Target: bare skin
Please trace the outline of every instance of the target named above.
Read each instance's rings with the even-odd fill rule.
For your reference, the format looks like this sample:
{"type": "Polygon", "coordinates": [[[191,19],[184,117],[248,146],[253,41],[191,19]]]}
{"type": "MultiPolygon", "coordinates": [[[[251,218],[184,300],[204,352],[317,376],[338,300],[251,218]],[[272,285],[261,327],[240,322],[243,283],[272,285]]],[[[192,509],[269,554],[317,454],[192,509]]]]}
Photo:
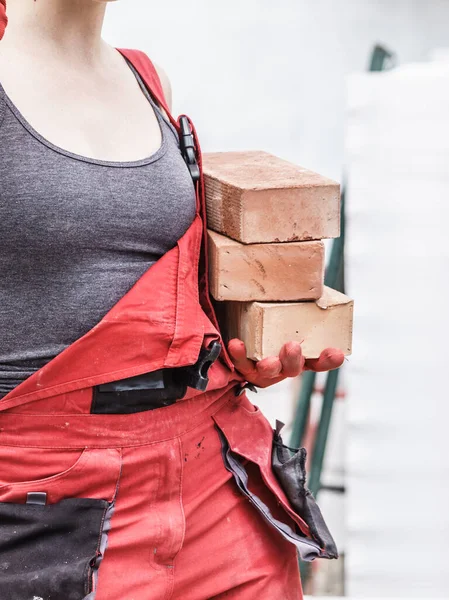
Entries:
{"type": "Polygon", "coordinates": [[[228,343],[228,349],[236,369],[242,373],[248,381],[259,387],[264,388],[279,382],[289,377],[295,377],[308,370],[320,372],[327,371],[340,367],[344,361],[344,355],[341,350],[332,348],[325,349],[317,359],[305,359],[302,352],[301,343],[294,341],[283,344],[278,356],[269,357],[257,362],[247,359],[245,344],[240,340],[234,339],[228,343]]]}
{"type": "MultiPolygon", "coordinates": [[[[142,159],[154,153],[161,145],[161,134],[154,111],[143,95],[134,76],[120,54],[101,39],[101,32],[107,3],[90,0],[8,0],[9,23],[0,46],[0,80],[6,92],[25,117],[38,132],[57,146],[88,157],[113,161],[130,161],[142,159]]],[[[167,97],[171,99],[170,85],[164,71],[159,67],[167,97]]]]}
{"type": "MultiPolygon", "coordinates": [[[[100,37],[108,0],[8,0],[9,23],[4,37],[0,44],[0,80],[6,92],[24,116],[38,132],[54,144],[69,151],[96,159],[112,161],[132,161],[144,158],[154,153],[161,144],[160,130],[154,111],[141,92],[135,78],[121,55],[100,37]]],[[[325,349],[319,359],[305,361],[299,342],[290,342],[284,345],[278,355],[256,362],[247,359],[244,343],[236,339],[229,342],[228,349],[236,368],[252,383],[264,388],[288,377],[294,377],[308,369],[322,371],[338,368],[345,361],[341,350],[325,349]]],[[[161,66],[156,66],[161,79],[168,105],[171,111],[171,85],[161,66]]]]}

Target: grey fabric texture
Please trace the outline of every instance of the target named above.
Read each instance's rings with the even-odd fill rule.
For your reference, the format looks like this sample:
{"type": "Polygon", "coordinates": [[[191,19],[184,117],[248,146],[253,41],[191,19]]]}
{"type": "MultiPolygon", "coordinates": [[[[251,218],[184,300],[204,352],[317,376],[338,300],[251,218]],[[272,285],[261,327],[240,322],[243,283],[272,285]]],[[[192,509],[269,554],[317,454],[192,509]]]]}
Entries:
{"type": "Polygon", "coordinates": [[[166,119],[135,71],[130,65],[155,112],[161,128],[162,145],[151,157],[131,162],[113,162],[96,160],[77,155],[56,146],[41,136],[25,119],[0,85],[0,182],[0,398],[90,330],[156,261],[175,245],[194,219],[196,207],[194,184],[181,154],[176,130],[166,119]]]}

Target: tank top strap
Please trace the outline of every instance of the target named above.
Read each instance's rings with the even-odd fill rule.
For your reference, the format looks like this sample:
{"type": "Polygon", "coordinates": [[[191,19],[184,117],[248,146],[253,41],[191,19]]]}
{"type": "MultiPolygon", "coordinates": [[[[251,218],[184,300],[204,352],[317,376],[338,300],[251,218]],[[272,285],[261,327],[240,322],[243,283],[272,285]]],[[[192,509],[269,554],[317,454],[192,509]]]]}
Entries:
{"type": "Polygon", "coordinates": [[[179,138],[178,133],[175,127],[174,127],[162,108],[154,98],[148,89],[139,73],[132,64],[128,61],[129,66],[135,76],[138,83],[143,93],[150,103],[154,110],[161,127],[166,129],[170,131],[173,135],[176,142],[179,148],[179,138]]]}
{"type": "Polygon", "coordinates": [[[138,73],[146,86],[152,97],[166,112],[172,125],[173,125],[179,134],[179,123],[172,115],[167,103],[160,78],[153,63],[147,55],[143,52],[138,50],[122,49],[117,49],[134,68],[138,73]]]}

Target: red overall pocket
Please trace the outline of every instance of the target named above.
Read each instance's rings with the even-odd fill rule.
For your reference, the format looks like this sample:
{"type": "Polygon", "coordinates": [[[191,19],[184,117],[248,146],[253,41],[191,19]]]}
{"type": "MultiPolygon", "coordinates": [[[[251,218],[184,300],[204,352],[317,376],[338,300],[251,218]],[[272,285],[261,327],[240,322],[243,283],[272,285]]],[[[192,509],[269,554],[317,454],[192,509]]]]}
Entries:
{"type": "MultiPolygon", "coordinates": [[[[303,560],[310,561],[318,557],[333,558],[337,556],[336,549],[324,547],[322,540],[315,536],[315,523],[309,519],[310,512],[298,511],[298,506],[293,506],[287,494],[288,490],[284,480],[273,471],[274,458],[277,454],[279,436],[275,439],[275,433],[270,424],[258,408],[252,404],[244,394],[237,403],[229,402],[218,411],[213,417],[218,429],[222,445],[223,457],[226,468],[232,473],[239,489],[255,507],[266,521],[280,533],[283,537],[296,546],[300,555],[303,560]],[[284,517],[274,514],[260,493],[256,492],[257,482],[261,479],[283,510],[284,517]]],[[[294,481],[298,495],[305,493],[304,478],[300,476],[294,481]]]]}
{"type": "Polygon", "coordinates": [[[107,534],[109,530],[121,469],[121,456],[119,451],[106,449],[50,450],[35,448],[0,447],[0,590],[8,590],[8,600],[21,600],[37,598],[48,600],[88,600],[95,591],[99,567],[107,545],[107,534]]]}

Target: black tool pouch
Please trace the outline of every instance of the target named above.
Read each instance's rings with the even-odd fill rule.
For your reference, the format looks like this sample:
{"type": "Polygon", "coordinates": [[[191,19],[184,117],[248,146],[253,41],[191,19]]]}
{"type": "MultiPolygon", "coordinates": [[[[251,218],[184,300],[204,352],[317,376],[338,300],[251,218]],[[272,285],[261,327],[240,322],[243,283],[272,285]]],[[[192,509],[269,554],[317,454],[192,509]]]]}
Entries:
{"type": "Polygon", "coordinates": [[[102,500],[78,498],[80,499],[67,499],[53,505],[0,503],[0,554],[1,558],[0,571],[0,597],[5,600],[94,600],[97,574],[106,545],[113,505],[102,500]]]}
{"type": "Polygon", "coordinates": [[[311,492],[306,486],[306,470],[305,466],[307,454],[306,448],[291,449],[284,445],[280,432],[284,426],[280,421],[276,421],[276,428],[274,432],[272,458],[272,468],[288,499],[295,511],[307,524],[313,537],[319,544],[323,551],[322,558],[338,558],[338,553],[336,545],[331,535],[320,510],[311,492]]]}

